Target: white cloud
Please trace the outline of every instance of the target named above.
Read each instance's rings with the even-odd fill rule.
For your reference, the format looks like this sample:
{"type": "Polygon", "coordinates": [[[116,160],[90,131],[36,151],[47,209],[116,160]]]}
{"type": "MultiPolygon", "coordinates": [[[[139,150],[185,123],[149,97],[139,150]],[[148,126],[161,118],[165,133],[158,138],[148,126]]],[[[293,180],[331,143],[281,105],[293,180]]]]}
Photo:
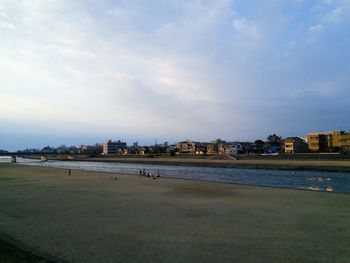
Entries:
{"type": "MultiPolygon", "coordinates": [[[[304,72],[320,70],[321,63],[314,63],[317,54],[313,47],[323,44],[316,40],[329,30],[323,17],[327,13],[323,9],[306,21],[293,7],[305,7],[302,2],[295,3],[264,1],[258,9],[239,7],[238,2],[226,0],[218,1],[128,1],[117,3],[107,1],[93,5],[83,1],[51,1],[15,1],[1,2],[0,23],[6,23],[6,41],[0,41],[0,89],[17,107],[10,107],[14,121],[23,122],[27,118],[38,124],[53,118],[59,123],[70,122],[69,129],[77,132],[82,128],[127,133],[131,130],[138,132],[141,125],[141,133],[151,137],[154,132],[175,136],[179,134],[189,137],[199,134],[219,136],[259,129],[257,123],[262,124],[266,119],[264,102],[280,101],[291,87],[300,90],[305,88],[303,76],[304,72]],[[303,45],[306,39],[315,45],[303,45]],[[26,111],[25,118],[20,118],[22,111],[26,111]],[[243,128],[237,123],[244,123],[243,128]]],[[[339,87],[332,89],[327,84],[320,94],[337,94],[339,87]]],[[[7,103],[0,106],[0,120],[8,117],[7,103]]],[[[333,20],[336,15],[336,6],[330,5],[333,9],[327,19],[333,20]]]]}
{"type": "Polygon", "coordinates": [[[9,22],[3,21],[2,23],[0,20],[0,29],[11,30],[16,30],[16,26],[13,24],[9,22]]]}
{"type": "Polygon", "coordinates": [[[242,19],[237,19],[233,20],[233,23],[232,23],[235,30],[239,33],[252,38],[258,38],[260,35],[260,31],[256,23],[245,18],[240,18],[242,19]]]}
{"type": "Polygon", "coordinates": [[[343,14],[343,9],[342,7],[338,7],[334,9],[325,15],[323,18],[324,21],[329,22],[337,23],[341,18],[343,14]]]}
{"type": "Polygon", "coordinates": [[[13,31],[17,29],[15,25],[11,22],[9,15],[5,12],[2,12],[0,7],[0,29],[13,31]]]}
{"type": "Polygon", "coordinates": [[[47,78],[47,73],[40,69],[41,68],[36,68],[31,65],[32,64],[25,63],[10,59],[7,60],[2,57],[0,64],[0,66],[1,66],[10,70],[20,75],[25,75],[31,77],[35,79],[39,78],[41,80],[46,80],[47,78]]]}
{"type": "Polygon", "coordinates": [[[325,27],[321,24],[316,24],[318,25],[310,26],[308,30],[309,35],[307,41],[307,43],[311,44],[315,42],[323,32],[324,28],[325,27]]]}
{"type": "Polygon", "coordinates": [[[312,34],[317,34],[322,32],[323,30],[323,25],[321,24],[317,24],[319,25],[316,25],[309,27],[309,32],[312,34]]]}
{"type": "Polygon", "coordinates": [[[6,19],[9,19],[9,16],[5,13],[0,11],[0,18],[8,20],[6,19]]]}

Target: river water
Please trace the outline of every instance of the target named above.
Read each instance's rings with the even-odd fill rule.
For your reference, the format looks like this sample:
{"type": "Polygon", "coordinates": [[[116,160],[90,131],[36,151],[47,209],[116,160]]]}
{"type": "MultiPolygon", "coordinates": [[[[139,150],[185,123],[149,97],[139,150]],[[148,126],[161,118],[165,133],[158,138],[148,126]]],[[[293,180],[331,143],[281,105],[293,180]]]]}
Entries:
{"type": "MultiPolygon", "coordinates": [[[[66,161],[54,161],[42,162],[38,160],[27,159],[21,158],[17,158],[17,162],[24,165],[35,166],[92,171],[108,172],[123,173],[133,175],[139,175],[140,170],[147,169],[145,170],[153,175],[160,174],[161,177],[177,178],[218,182],[233,183],[281,188],[304,189],[319,191],[328,191],[344,193],[350,193],[350,173],[323,172],[315,171],[298,171],[276,170],[254,169],[226,168],[217,168],[192,166],[170,165],[135,164],[127,163],[114,163],[92,162],[66,161]]],[[[10,158],[0,157],[0,162],[10,162],[10,158]]]]}

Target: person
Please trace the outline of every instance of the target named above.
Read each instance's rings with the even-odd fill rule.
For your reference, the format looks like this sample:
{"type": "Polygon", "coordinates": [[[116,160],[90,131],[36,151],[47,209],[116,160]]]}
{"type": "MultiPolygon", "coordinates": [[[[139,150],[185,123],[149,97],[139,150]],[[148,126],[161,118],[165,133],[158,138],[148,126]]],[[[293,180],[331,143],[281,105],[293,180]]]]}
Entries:
{"type": "Polygon", "coordinates": [[[71,176],[71,169],[69,169],[68,172],[68,176],[71,176]]]}
{"type": "Polygon", "coordinates": [[[142,173],[142,170],[140,169],[139,174],[141,177],[142,173]]]}
{"type": "Polygon", "coordinates": [[[157,176],[159,179],[160,175],[159,170],[157,170],[157,176]]]}

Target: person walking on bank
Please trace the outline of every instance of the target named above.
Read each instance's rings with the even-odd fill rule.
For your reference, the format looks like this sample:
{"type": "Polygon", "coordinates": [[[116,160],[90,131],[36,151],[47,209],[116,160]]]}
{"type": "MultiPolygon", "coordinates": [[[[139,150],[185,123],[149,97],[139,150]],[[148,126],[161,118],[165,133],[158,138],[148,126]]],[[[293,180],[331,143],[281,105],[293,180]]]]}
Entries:
{"type": "Polygon", "coordinates": [[[68,176],[71,176],[71,169],[69,169],[68,172],[68,176]]]}

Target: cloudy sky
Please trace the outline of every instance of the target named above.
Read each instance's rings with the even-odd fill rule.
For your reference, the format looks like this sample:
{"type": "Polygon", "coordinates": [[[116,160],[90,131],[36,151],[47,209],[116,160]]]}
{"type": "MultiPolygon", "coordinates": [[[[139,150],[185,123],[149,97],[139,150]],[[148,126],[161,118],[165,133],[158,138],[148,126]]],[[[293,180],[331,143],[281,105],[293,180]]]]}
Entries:
{"type": "Polygon", "coordinates": [[[74,145],[101,142],[107,138],[151,143],[155,140],[173,142],[184,139],[207,140],[218,138],[229,140],[248,140],[266,137],[269,133],[279,133],[282,137],[304,135],[309,132],[350,128],[350,0],[181,0],[106,0],[102,1],[78,0],[0,0],[0,148],[12,150],[28,147],[41,147],[48,144],[55,146],[62,144],[74,145]]]}

